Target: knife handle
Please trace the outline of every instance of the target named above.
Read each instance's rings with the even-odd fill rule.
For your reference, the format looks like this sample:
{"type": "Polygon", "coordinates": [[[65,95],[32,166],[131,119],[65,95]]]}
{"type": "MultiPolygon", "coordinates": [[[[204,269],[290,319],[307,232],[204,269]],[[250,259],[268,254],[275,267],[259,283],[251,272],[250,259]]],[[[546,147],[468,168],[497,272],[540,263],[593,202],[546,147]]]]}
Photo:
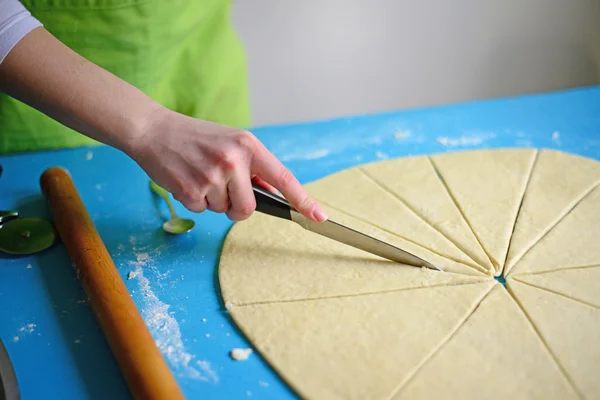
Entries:
{"type": "Polygon", "coordinates": [[[253,189],[256,201],[256,211],[276,217],[292,221],[292,213],[293,209],[288,201],[281,197],[257,185],[253,184],[253,189]]]}

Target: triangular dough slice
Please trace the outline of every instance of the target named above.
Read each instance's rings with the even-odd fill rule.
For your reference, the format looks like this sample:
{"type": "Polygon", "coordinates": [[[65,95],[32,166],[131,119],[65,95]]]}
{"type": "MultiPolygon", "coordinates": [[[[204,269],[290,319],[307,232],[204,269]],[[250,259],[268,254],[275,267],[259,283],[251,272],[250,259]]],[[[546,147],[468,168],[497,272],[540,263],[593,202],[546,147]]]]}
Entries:
{"type": "Polygon", "coordinates": [[[524,254],[536,242],[589,192],[600,182],[600,163],[594,160],[553,150],[541,150],[533,170],[522,204],[511,241],[506,264],[504,268],[504,274],[507,275],[511,268],[524,254]]]}
{"type": "Polygon", "coordinates": [[[219,278],[224,301],[233,304],[243,304],[318,298],[376,292],[407,288],[480,281],[487,278],[475,269],[438,256],[422,248],[337,211],[325,208],[331,219],[402,248],[442,268],[445,273],[394,263],[305,230],[295,223],[256,213],[246,221],[236,224],[227,236],[219,264],[219,278]]]}
{"type": "Polygon", "coordinates": [[[378,294],[317,300],[233,307],[230,311],[236,323],[265,358],[279,373],[303,398],[318,399],[384,399],[389,397],[397,386],[424,360],[459,327],[493,285],[492,281],[484,283],[411,290],[378,294]]]}
{"type": "Polygon", "coordinates": [[[483,150],[441,154],[430,157],[433,163],[468,223],[471,227],[494,265],[497,275],[501,274],[513,228],[535,157],[536,151],[532,149],[502,149],[498,150],[483,150]]]}
{"type": "Polygon", "coordinates": [[[510,290],[521,305],[535,326],[540,335],[563,368],[567,375],[584,398],[597,398],[600,391],[600,379],[598,379],[598,367],[600,363],[600,347],[598,343],[600,336],[600,309],[582,303],[559,295],[518,282],[510,279],[508,283],[510,290]]]}
{"type": "Polygon", "coordinates": [[[533,247],[529,250],[511,270],[510,275],[547,271],[600,264],[600,247],[599,243],[600,233],[600,187],[597,187],[588,195],[550,231],[533,247]]]}
{"type": "Polygon", "coordinates": [[[348,169],[306,185],[306,190],[319,201],[376,226],[401,236],[406,239],[419,244],[438,254],[485,271],[485,269],[472,260],[439,232],[425,222],[405,205],[363,173],[357,169],[348,169]]]}
{"type": "Polygon", "coordinates": [[[410,157],[374,163],[363,166],[361,170],[407,204],[414,211],[448,238],[461,250],[485,269],[494,271],[491,262],[449,195],[434,169],[428,157],[421,156],[419,157],[410,157]]]}
{"type": "Polygon", "coordinates": [[[503,287],[498,284],[484,299],[475,311],[449,340],[410,380],[393,399],[441,399],[445,398],[460,399],[474,398],[481,399],[541,399],[577,399],[577,395],[554,361],[541,340],[519,307],[503,287]]]}
{"type": "Polygon", "coordinates": [[[524,275],[518,275],[512,278],[518,281],[530,284],[580,301],[600,308],[600,266],[588,268],[580,268],[554,271],[540,274],[524,275]]]}

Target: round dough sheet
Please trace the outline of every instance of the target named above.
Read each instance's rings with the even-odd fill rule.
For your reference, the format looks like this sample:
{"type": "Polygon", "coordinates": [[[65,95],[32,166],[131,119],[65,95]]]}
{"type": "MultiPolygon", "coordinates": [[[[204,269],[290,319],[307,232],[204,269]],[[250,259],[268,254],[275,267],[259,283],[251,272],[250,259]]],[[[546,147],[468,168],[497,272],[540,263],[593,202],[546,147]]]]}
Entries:
{"type": "Polygon", "coordinates": [[[234,225],[226,239],[219,266],[219,279],[226,308],[250,342],[300,397],[310,399],[440,399],[444,398],[527,399],[600,398],[600,380],[596,377],[600,358],[600,187],[600,162],[553,150],[502,149],[458,152],[387,160],[344,170],[305,186],[324,207],[329,218],[406,250],[442,268],[443,272],[397,264],[302,229],[298,224],[257,213],[248,220],[234,225]]]}

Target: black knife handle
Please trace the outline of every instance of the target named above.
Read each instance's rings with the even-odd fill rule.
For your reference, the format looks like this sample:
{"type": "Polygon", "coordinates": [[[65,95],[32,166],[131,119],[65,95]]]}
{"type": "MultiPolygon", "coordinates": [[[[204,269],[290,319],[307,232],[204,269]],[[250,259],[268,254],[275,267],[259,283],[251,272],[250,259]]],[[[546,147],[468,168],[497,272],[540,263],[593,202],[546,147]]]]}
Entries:
{"type": "Polygon", "coordinates": [[[283,198],[257,185],[253,184],[253,189],[256,201],[256,211],[276,217],[288,220],[292,220],[291,214],[292,208],[289,202],[283,198]]]}

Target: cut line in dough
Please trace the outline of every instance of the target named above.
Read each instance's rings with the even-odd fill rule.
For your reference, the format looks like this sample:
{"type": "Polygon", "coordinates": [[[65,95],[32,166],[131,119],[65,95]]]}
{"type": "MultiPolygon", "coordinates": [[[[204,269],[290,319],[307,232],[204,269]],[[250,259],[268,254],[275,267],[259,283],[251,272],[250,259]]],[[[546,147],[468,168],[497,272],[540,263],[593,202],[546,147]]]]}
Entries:
{"type": "Polygon", "coordinates": [[[452,261],[459,264],[467,266],[484,274],[489,274],[489,271],[483,267],[479,265],[474,263],[468,264],[464,264],[461,259],[454,258],[450,256],[441,253],[425,245],[418,243],[414,239],[407,238],[388,229],[384,227],[379,226],[359,217],[355,217],[344,211],[334,206],[323,200],[317,199],[321,205],[345,215],[356,219],[364,223],[387,233],[395,236],[412,244],[412,245],[420,247],[431,253],[435,255],[452,261]]]}
{"type": "Polygon", "coordinates": [[[426,223],[404,204],[355,168],[341,171],[306,185],[306,190],[318,201],[328,205],[356,218],[393,233],[401,237],[417,243],[455,261],[477,268],[482,268],[439,232],[426,223]]]}
{"type": "Polygon", "coordinates": [[[567,217],[572,211],[594,191],[600,185],[595,185],[583,194],[581,197],[577,198],[573,205],[562,214],[537,238],[524,250],[520,256],[514,258],[511,265],[505,265],[505,270],[504,275],[508,276],[512,270],[514,266],[516,266],[530,250],[534,248],[539,242],[543,240],[548,233],[549,233],[567,217]]]}
{"type": "Polygon", "coordinates": [[[263,356],[277,369],[279,373],[303,398],[320,399],[387,399],[399,384],[431,353],[453,333],[474,310],[481,299],[496,284],[492,279],[486,282],[456,286],[450,286],[353,297],[237,307],[230,309],[232,317],[263,356]]]}
{"type": "Polygon", "coordinates": [[[501,274],[517,214],[538,152],[532,149],[496,149],[492,150],[469,151],[434,155],[430,157],[433,165],[464,218],[490,258],[495,268],[495,275],[501,274]]]}
{"type": "Polygon", "coordinates": [[[577,394],[562,372],[520,308],[502,286],[496,285],[483,299],[475,310],[454,334],[411,378],[398,392],[393,398],[398,400],[407,399],[475,398],[486,399],[578,399],[577,394]],[[491,384],[490,380],[502,376],[501,384],[491,384]],[[535,376],[523,372],[535,370],[535,376]]]}
{"type": "MultiPolygon", "coordinates": [[[[443,273],[396,264],[304,230],[296,224],[259,214],[234,226],[227,236],[219,268],[219,279],[226,308],[257,350],[303,398],[481,398],[541,399],[594,397],[600,390],[594,372],[600,361],[600,349],[595,345],[600,333],[598,274],[600,270],[600,189],[594,189],[560,219],[561,215],[589,185],[590,177],[575,177],[578,183],[557,197],[558,203],[545,199],[542,182],[551,182],[552,171],[540,175],[540,169],[552,159],[564,160],[550,151],[535,151],[491,150],[493,167],[485,163],[477,170],[503,176],[500,188],[515,183],[491,208],[484,201],[498,190],[492,177],[481,181],[494,190],[487,194],[470,196],[478,182],[445,184],[441,176],[431,177],[435,155],[400,163],[393,161],[373,164],[319,181],[319,185],[344,206],[346,198],[355,193],[357,198],[349,202],[360,218],[326,206],[327,215],[333,220],[404,249],[450,272],[443,273]],[[476,260],[480,233],[482,244],[504,256],[507,262],[558,217],[559,221],[512,268],[505,268],[506,290],[475,266],[454,262],[446,253],[476,260]],[[418,178],[401,176],[395,186],[394,165],[418,165],[426,162],[432,166],[418,178]],[[440,199],[426,199],[421,204],[411,181],[423,178],[440,194],[440,199]],[[536,198],[548,201],[548,216],[535,209],[536,198]],[[347,196],[336,192],[340,176],[345,176],[347,196]],[[475,225],[467,224],[462,208],[475,212],[475,225]],[[504,223],[486,231],[486,224],[494,222],[500,209],[504,223]],[[378,164],[389,166],[389,171],[377,175],[378,164]],[[526,174],[531,154],[539,158],[526,174]],[[463,239],[453,239],[454,228],[463,239]],[[399,213],[386,207],[403,209],[399,213]],[[418,234],[411,235],[413,224],[418,234]]],[[[452,165],[445,165],[444,172],[461,170],[483,158],[464,151],[465,157],[449,157],[452,165]]]]}
{"type": "Polygon", "coordinates": [[[600,310],[582,303],[514,280],[509,278],[507,285],[510,291],[521,306],[561,368],[577,390],[582,398],[596,398],[600,390],[600,381],[597,375],[597,368],[600,363],[600,348],[597,344],[600,333],[600,310]]]}
{"type": "Polygon", "coordinates": [[[470,228],[466,223],[432,165],[431,160],[426,156],[416,156],[384,161],[363,165],[358,169],[400,201],[401,201],[425,222],[433,227],[485,270],[492,271],[493,267],[487,255],[470,228]]]}
{"type": "Polygon", "coordinates": [[[585,197],[600,183],[600,163],[594,160],[579,156],[553,150],[542,149],[539,153],[538,160],[534,167],[521,209],[518,216],[505,265],[505,276],[509,273],[512,268],[523,256],[532,247],[548,232],[555,226],[585,197]]]}
{"type": "Polygon", "coordinates": [[[512,278],[521,283],[535,287],[539,289],[548,291],[582,303],[600,309],[600,288],[598,282],[600,282],[600,266],[596,266],[598,267],[561,270],[542,274],[518,275],[512,278]]]}
{"type": "Polygon", "coordinates": [[[600,248],[598,244],[600,236],[600,186],[598,186],[585,197],[550,231],[542,237],[536,245],[530,249],[510,271],[508,276],[563,268],[574,268],[584,265],[600,265],[600,248]]]}
{"type": "Polygon", "coordinates": [[[326,208],[327,213],[331,219],[404,249],[442,268],[446,273],[393,263],[346,245],[307,231],[294,223],[255,213],[250,219],[234,225],[226,238],[218,272],[224,302],[238,305],[245,304],[340,296],[349,294],[370,293],[410,287],[422,287],[444,283],[478,281],[489,277],[473,268],[443,258],[354,219],[326,208]]]}

